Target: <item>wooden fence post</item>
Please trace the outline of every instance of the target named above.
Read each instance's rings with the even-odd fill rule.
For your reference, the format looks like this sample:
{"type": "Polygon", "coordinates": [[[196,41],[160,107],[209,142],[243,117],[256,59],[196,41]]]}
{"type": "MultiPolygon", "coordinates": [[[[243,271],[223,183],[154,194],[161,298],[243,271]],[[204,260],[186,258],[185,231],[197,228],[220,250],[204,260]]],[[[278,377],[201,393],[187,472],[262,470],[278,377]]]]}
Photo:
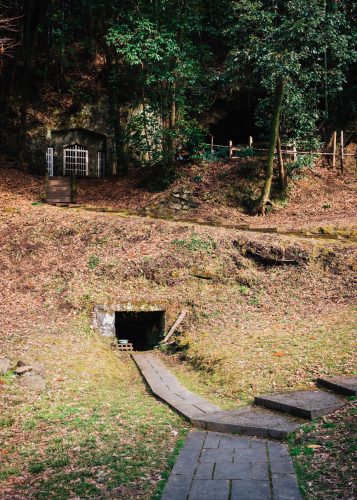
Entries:
{"type": "Polygon", "coordinates": [[[337,133],[335,130],[333,133],[332,145],[333,149],[332,166],[333,169],[336,168],[336,160],[337,142],[337,133]]]}
{"type": "Polygon", "coordinates": [[[294,140],[293,145],[293,161],[296,162],[297,160],[297,152],[296,143],[294,140]]]}
{"type": "Polygon", "coordinates": [[[342,130],[340,133],[340,162],[341,172],[345,171],[344,170],[344,133],[342,130]]]}
{"type": "Polygon", "coordinates": [[[232,149],[233,144],[231,139],[229,142],[229,159],[232,159],[233,152],[232,149]]]}
{"type": "Polygon", "coordinates": [[[212,134],[211,136],[211,153],[213,156],[214,152],[214,138],[212,134]]]}
{"type": "Polygon", "coordinates": [[[249,148],[252,148],[253,142],[253,137],[251,136],[249,136],[249,148]]]}

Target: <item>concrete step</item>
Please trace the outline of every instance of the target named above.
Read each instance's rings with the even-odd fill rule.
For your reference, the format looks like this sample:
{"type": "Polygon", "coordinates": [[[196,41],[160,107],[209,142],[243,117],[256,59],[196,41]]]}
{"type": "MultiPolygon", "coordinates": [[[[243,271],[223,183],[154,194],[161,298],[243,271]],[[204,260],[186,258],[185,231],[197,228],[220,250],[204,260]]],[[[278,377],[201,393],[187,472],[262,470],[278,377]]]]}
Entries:
{"type": "Polygon", "coordinates": [[[267,437],[275,439],[284,439],[291,433],[298,429],[303,422],[295,418],[287,416],[271,411],[250,406],[242,409],[221,411],[219,412],[207,414],[202,417],[196,415],[189,420],[195,425],[210,431],[239,434],[250,436],[263,437],[267,437]]]}
{"type": "Polygon", "coordinates": [[[342,377],[324,378],[318,378],[316,382],[318,386],[326,388],[338,393],[349,396],[357,396],[357,377],[346,377],[340,376],[342,377]]]}
{"type": "Polygon", "coordinates": [[[289,413],[293,415],[308,419],[313,419],[330,413],[344,406],[345,402],[336,395],[321,391],[299,391],[283,394],[271,394],[255,397],[254,404],[278,411],[289,413]]]}
{"type": "Polygon", "coordinates": [[[158,356],[151,354],[134,354],[132,356],[140,371],[153,393],[196,427],[212,431],[237,433],[251,436],[268,437],[276,439],[282,439],[299,427],[301,421],[287,416],[259,408],[248,407],[241,409],[225,411],[184,388],[180,383],[166,368],[158,356]]]}
{"type": "Polygon", "coordinates": [[[49,186],[47,189],[47,193],[53,193],[51,192],[58,193],[64,193],[66,192],[71,193],[72,191],[71,187],[67,186],[49,186]]]}
{"type": "Polygon", "coordinates": [[[72,203],[72,199],[71,196],[61,196],[59,197],[54,196],[46,198],[47,203],[72,203]]]}
{"type": "Polygon", "coordinates": [[[49,179],[47,184],[49,188],[50,187],[71,187],[71,182],[66,179],[57,179],[55,180],[49,179]]]}

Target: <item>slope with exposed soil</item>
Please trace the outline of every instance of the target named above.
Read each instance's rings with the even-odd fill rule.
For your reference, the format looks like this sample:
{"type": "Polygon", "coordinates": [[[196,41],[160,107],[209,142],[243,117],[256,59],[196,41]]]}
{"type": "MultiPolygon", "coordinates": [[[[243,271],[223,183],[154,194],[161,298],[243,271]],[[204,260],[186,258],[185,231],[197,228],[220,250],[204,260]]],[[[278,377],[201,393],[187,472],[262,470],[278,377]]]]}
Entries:
{"type": "Polygon", "coordinates": [[[117,358],[90,328],[93,304],[158,302],[165,305],[168,325],[172,324],[184,306],[190,311],[178,334],[179,354],[168,358],[177,374],[213,402],[227,408],[247,403],[255,393],[309,386],[317,375],[350,374],[355,366],[353,346],[356,321],[356,244],[351,240],[302,239],[291,236],[262,234],[177,222],[59,208],[31,203],[41,192],[43,182],[10,169],[1,171],[2,181],[0,218],[1,264],[1,338],[0,353],[15,361],[22,358],[44,362],[47,372],[47,391],[40,396],[19,388],[11,376],[1,379],[0,391],[2,454],[0,473],[0,497],[5,498],[24,498],[55,495],[64,489],[69,496],[103,496],[118,495],[124,498],[141,498],[152,494],[178,438],[185,433],[185,424],[160,403],[151,400],[130,362],[124,357],[117,358]],[[178,357],[189,361],[185,368],[175,362],[178,357]],[[154,449],[161,452],[154,460],[154,449]],[[62,459],[55,461],[56,452],[62,459]]]}

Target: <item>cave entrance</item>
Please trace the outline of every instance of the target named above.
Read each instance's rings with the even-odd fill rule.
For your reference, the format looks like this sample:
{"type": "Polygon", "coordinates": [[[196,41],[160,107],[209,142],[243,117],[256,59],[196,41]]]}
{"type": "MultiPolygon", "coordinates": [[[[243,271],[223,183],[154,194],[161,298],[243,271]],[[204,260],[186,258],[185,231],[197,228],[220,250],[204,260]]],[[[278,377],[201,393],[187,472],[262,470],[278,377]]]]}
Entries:
{"type": "Polygon", "coordinates": [[[248,144],[248,137],[252,135],[255,141],[259,138],[261,132],[255,124],[256,120],[255,116],[257,104],[257,96],[246,92],[242,92],[238,95],[236,95],[230,100],[217,100],[212,111],[210,121],[208,124],[209,132],[213,135],[215,144],[224,145],[228,145],[229,140],[233,140],[233,144],[248,144]]]}
{"type": "Polygon", "coordinates": [[[165,311],[115,311],[115,332],[118,340],[128,340],[128,342],[133,344],[133,349],[136,351],[143,351],[153,349],[164,338],[165,326],[165,311]]]}

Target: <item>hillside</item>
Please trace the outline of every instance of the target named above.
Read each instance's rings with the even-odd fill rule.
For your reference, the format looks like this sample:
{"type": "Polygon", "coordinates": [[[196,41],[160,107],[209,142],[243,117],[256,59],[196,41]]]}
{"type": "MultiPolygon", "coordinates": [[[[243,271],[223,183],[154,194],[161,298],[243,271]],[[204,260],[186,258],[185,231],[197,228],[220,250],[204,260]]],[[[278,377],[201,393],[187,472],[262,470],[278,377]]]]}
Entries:
{"type": "MultiPolygon", "coordinates": [[[[168,326],[172,324],[184,306],[190,311],[180,330],[177,355],[162,354],[185,384],[225,407],[247,404],[254,395],[268,391],[308,387],[317,375],[352,374],[355,364],[353,346],[356,324],[356,245],[353,239],[300,238],[290,235],[264,234],[169,220],[157,220],[129,215],[60,208],[35,203],[43,188],[43,181],[10,169],[2,169],[0,224],[2,301],[1,316],[1,353],[15,362],[20,359],[39,361],[46,366],[47,391],[39,395],[18,386],[14,378],[1,379],[1,429],[3,462],[0,469],[0,496],[5,499],[44,498],[61,494],[63,498],[86,495],[131,498],[149,498],[153,493],[179,437],[185,434],[186,425],[166,407],[149,396],[131,361],[124,355],[118,357],[91,329],[91,314],[94,304],[117,303],[160,303],[165,305],[168,326]]],[[[301,222],[315,210],[319,225],[352,224],[351,184],[339,178],[340,194],[329,210],[332,214],[322,219],[327,210],[311,205],[301,222]]],[[[107,186],[106,180],[96,185],[95,193],[89,180],[80,187],[80,200],[89,198],[92,205],[105,197],[94,194],[107,186]]],[[[142,208],[131,204],[138,192],[126,188],[127,197],[124,201],[118,188],[117,198],[109,204],[125,209],[142,208]]],[[[279,213],[251,223],[263,226],[278,222],[279,213]]],[[[296,183],[296,192],[310,196],[309,186],[304,192],[305,178],[296,183]]],[[[285,213],[287,225],[298,224],[287,208],[285,213]]],[[[144,192],[143,206],[157,196],[144,192]]],[[[327,191],[317,195],[322,204],[327,191]]],[[[301,207],[297,197],[292,203],[301,207]]],[[[248,218],[239,212],[236,217],[248,218]]],[[[228,215],[235,210],[227,207],[228,215]]]]}
{"type": "MultiPolygon", "coordinates": [[[[354,159],[351,158],[343,175],[323,166],[317,166],[312,169],[304,169],[290,181],[288,198],[277,200],[273,209],[264,217],[253,217],[248,214],[245,202],[248,197],[257,196],[262,179],[263,163],[245,159],[180,167],[177,178],[165,189],[158,191],[150,188],[151,179],[158,176],[158,172],[150,169],[135,169],[126,178],[78,179],[78,205],[139,213],[141,215],[166,218],[172,220],[192,220],[200,223],[228,225],[238,225],[247,224],[252,227],[277,227],[287,230],[313,230],[313,232],[333,232],[333,228],[341,230],[353,230],[356,226],[355,206],[356,202],[356,176],[354,170],[354,159]],[[175,201],[173,194],[184,190],[189,193],[190,205],[189,210],[178,210],[171,208],[175,201]]],[[[17,206],[42,200],[45,190],[44,179],[24,173],[12,168],[12,163],[2,156],[0,162],[1,200],[5,207],[17,206]]],[[[351,145],[349,151],[354,151],[356,145],[351,145]]]]}

